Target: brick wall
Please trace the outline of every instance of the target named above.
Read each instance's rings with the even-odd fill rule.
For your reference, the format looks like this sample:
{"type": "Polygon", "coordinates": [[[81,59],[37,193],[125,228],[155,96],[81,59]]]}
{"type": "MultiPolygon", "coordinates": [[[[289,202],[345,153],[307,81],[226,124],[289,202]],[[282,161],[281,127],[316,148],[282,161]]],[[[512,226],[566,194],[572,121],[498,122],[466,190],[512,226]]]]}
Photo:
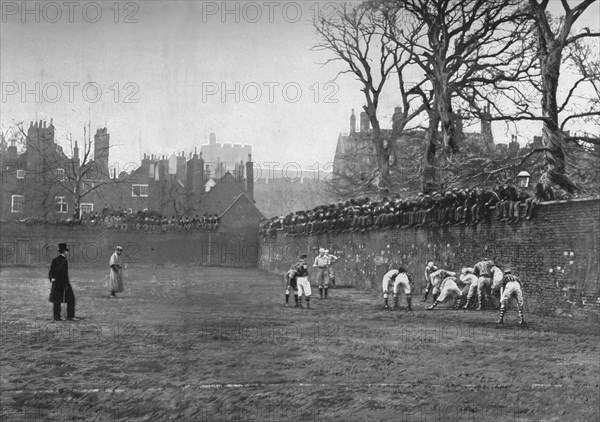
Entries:
{"type": "Polygon", "coordinates": [[[185,232],[137,231],[123,231],[98,227],[80,226],[69,227],[61,225],[26,224],[17,222],[0,222],[0,266],[26,265],[37,266],[47,266],[57,254],[57,244],[63,242],[69,245],[69,259],[71,268],[84,267],[108,267],[109,258],[118,244],[124,248],[125,262],[134,265],[199,265],[245,267],[255,267],[258,259],[258,221],[252,224],[211,233],[196,231],[185,232]]]}
{"type": "Polygon", "coordinates": [[[277,237],[262,239],[259,266],[271,272],[283,274],[301,253],[308,253],[310,262],[316,256],[319,247],[325,247],[342,259],[334,267],[337,284],[379,290],[381,279],[391,263],[401,263],[415,275],[415,289],[420,293],[424,287],[422,272],[427,261],[433,261],[439,266],[457,271],[464,266],[472,266],[483,257],[489,257],[502,267],[510,267],[524,282],[526,310],[537,313],[597,318],[600,314],[600,199],[561,201],[540,204],[535,219],[514,224],[489,220],[476,226],[464,226],[408,228],[352,233],[333,233],[308,236],[288,236],[279,231],[277,237]]]}

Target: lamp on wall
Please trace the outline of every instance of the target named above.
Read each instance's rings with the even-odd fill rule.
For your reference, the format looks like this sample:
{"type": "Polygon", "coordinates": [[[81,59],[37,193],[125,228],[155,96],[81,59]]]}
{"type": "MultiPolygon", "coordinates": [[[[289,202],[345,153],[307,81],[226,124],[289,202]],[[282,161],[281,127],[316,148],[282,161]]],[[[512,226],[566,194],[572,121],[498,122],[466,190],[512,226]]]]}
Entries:
{"type": "Polygon", "coordinates": [[[517,182],[519,187],[526,188],[529,186],[530,176],[532,175],[526,171],[521,171],[517,176],[517,182]]]}

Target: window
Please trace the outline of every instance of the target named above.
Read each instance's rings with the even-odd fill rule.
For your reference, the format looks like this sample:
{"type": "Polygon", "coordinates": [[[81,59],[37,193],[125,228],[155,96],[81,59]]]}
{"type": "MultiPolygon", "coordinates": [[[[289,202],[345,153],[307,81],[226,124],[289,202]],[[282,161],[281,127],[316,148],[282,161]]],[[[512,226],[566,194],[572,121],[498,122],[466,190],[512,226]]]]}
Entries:
{"type": "Polygon", "coordinates": [[[58,168],[57,171],[57,180],[61,181],[65,180],[65,170],[61,168],[58,168]]]}
{"type": "Polygon", "coordinates": [[[19,212],[23,212],[24,208],[24,196],[22,195],[12,195],[11,202],[11,212],[15,213],[19,212]]]}
{"type": "Polygon", "coordinates": [[[133,184],[132,187],[132,197],[148,197],[148,185],[146,184],[133,184]]]}
{"type": "Polygon", "coordinates": [[[81,203],[80,206],[80,211],[81,215],[88,214],[92,213],[95,205],[92,203],[81,203]]]}
{"type": "Polygon", "coordinates": [[[25,179],[26,170],[17,170],[16,175],[17,179],[25,179]]]}
{"type": "Polygon", "coordinates": [[[68,205],[66,201],[66,197],[62,196],[57,196],[55,198],[57,206],[57,213],[67,213],[68,209],[68,205]]]}

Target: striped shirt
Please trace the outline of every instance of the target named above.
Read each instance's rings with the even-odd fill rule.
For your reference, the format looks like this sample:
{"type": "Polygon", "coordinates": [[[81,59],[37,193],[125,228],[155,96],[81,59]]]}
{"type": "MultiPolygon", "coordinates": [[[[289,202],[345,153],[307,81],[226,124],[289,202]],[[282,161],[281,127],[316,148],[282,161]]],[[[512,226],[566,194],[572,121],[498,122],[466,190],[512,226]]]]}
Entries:
{"type": "Polygon", "coordinates": [[[507,283],[511,282],[515,282],[519,283],[520,286],[521,284],[521,282],[519,278],[518,277],[511,274],[505,274],[503,280],[503,287],[506,286],[507,283]]]}

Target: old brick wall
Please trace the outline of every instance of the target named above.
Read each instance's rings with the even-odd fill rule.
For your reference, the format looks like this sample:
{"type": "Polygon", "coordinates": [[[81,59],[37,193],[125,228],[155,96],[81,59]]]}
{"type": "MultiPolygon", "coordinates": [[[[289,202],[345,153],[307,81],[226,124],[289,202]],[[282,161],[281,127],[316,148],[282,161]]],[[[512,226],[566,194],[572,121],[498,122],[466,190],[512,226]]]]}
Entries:
{"type": "Polygon", "coordinates": [[[134,265],[198,265],[248,267],[255,267],[258,260],[258,237],[256,220],[255,224],[212,232],[192,231],[184,232],[138,231],[123,231],[99,227],[31,224],[15,222],[0,222],[0,266],[27,265],[48,265],[57,253],[57,243],[66,242],[70,249],[69,259],[71,267],[107,267],[111,255],[118,244],[124,248],[125,262],[134,265]]]}
{"type": "Polygon", "coordinates": [[[352,233],[333,233],[308,236],[288,236],[279,231],[277,237],[261,239],[261,253],[258,266],[271,272],[283,274],[300,253],[308,253],[311,266],[319,247],[325,247],[341,259],[335,264],[336,284],[372,289],[380,289],[381,278],[391,263],[401,263],[415,275],[415,289],[420,293],[424,287],[422,272],[427,261],[433,261],[439,266],[458,271],[464,266],[472,266],[483,257],[489,257],[502,267],[509,267],[523,279],[527,310],[531,312],[597,318],[600,314],[600,199],[561,201],[540,204],[535,219],[514,224],[489,220],[476,226],[456,226],[409,228],[352,233]]]}

